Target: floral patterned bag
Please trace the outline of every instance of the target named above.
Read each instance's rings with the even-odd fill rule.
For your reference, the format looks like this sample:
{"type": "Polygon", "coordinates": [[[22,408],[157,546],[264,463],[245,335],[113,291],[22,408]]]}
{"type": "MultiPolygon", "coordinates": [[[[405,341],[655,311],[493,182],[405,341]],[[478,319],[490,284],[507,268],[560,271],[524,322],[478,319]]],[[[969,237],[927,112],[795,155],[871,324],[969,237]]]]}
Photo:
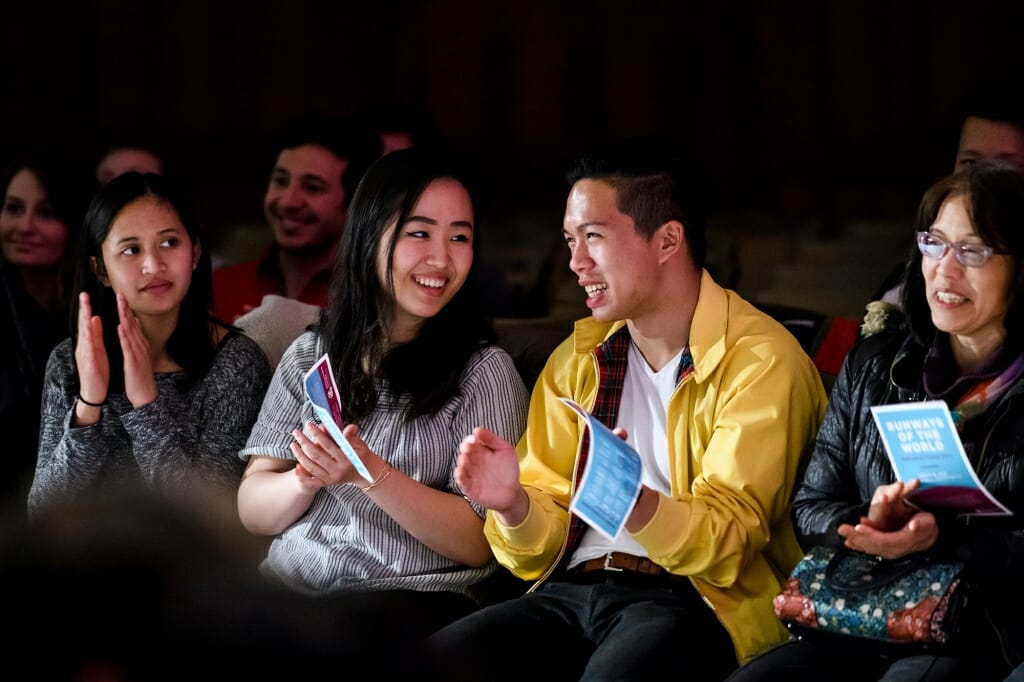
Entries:
{"type": "Polygon", "coordinates": [[[792,632],[801,638],[824,632],[858,637],[879,642],[914,644],[927,648],[948,643],[955,636],[956,622],[967,597],[961,583],[962,562],[941,563],[922,555],[913,555],[897,560],[886,560],[850,550],[815,547],[794,568],[783,591],[774,598],[775,613],[792,632]]]}

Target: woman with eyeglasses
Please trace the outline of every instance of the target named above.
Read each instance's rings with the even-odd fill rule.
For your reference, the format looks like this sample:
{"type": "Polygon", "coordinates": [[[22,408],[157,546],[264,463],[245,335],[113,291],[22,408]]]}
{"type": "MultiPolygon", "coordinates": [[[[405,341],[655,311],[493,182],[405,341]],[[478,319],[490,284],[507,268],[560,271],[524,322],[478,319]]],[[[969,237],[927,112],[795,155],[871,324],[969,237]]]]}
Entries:
{"type": "Polygon", "coordinates": [[[790,641],[748,662],[730,680],[786,679],[875,680],[1000,680],[1024,660],[1024,591],[1019,584],[1024,572],[1024,297],[1024,271],[1018,258],[1024,251],[1024,173],[1006,165],[987,163],[966,168],[937,182],[925,194],[918,210],[913,247],[902,278],[902,311],[892,308],[880,330],[862,339],[847,357],[839,375],[804,478],[794,500],[794,516],[803,546],[842,546],[891,560],[923,551],[939,558],[965,561],[969,596],[956,639],[946,648],[926,656],[864,650],[851,641],[838,650],[810,637],[790,641]],[[897,483],[870,409],[874,405],[941,399],[948,404],[968,458],[983,485],[1014,514],[1000,517],[961,517],[922,510],[905,501],[919,482],[897,483]]]}

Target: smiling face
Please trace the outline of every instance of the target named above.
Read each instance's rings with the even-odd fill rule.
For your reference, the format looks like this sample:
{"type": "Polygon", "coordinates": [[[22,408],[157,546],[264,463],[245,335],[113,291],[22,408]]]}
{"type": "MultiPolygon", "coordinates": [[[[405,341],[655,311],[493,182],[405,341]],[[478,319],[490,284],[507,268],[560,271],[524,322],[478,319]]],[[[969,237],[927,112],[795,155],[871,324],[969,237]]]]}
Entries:
{"type": "Polygon", "coordinates": [[[574,183],[567,201],[562,231],[570,250],[570,269],[577,275],[579,284],[587,293],[586,303],[594,318],[601,321],[638,320],[653,310],[654,302],[658,300],[656,275],[659,263],[656,240],[648,239],[637,231],[634,220],[620,211],[616,204],[617,191],[603,180],[584,179],[574,183]]]}
{"type": "Polygon", "coordinates": [[[395,230],[398,234],[390,267],[393,289],[395,318],[392,322],[392,343],[406,342],[414,338],[424,321],[439,313],[466,281],[473,261],[473,238],[474,214],[470,197],[463,185],[453,179],[439,179],[430,183],[422,193],[404,224],[391,226],[383,233],[378,248],[377,271],[383,286],[387,289],[388,245],[395,230]]]}
{"type": "Polygon", "coordinates": [[[188,289],[201,252],[199,243],[194,244],[176,212],[169,204],[153,196],[144,196],[125,206],[117,215],[101,247],[103,264],[92,263],[102,284],[124,295],[130,308],[138,317],[159,317],[171,314],[176,315],[188,289]]]}
{"type": "MultiPolygon", "coordinates": [[[[933,323],[938,330],[949,333],[955,351],[966,353],[972,360],[984,359],[1001,344],[1006,334],[1004,323],[1008,307],[1008,289],[1012,272],[1010,255],[994,254],[980,267],[968,267],[958,263],[951,247],[940,259],[922,256],[921,267],[933,323]]],[[[929,231],[948,243],[963,242],[982,244],[969,217],[965,197],[960,194],[946,199],[929,231]]]]}
{"type": "Polygon", "coordinates": [[[68,235],[67,227],[55,214],[44,187],[33,172],[23,168],[13,176],[7,188],[0,218],[0,243],[4,260],[19,268],[56,268],[63,256],[68,235]]]}
{"type": "Polygon", "coordinates": [[[264,199],[265,214],[278,246],[284,251],[304,251],[335,247],[342,233],[346,216],[345,192],[341,179],[348,163],[320,145],[308,144],[282,150],[277,158],[264,199]]]}

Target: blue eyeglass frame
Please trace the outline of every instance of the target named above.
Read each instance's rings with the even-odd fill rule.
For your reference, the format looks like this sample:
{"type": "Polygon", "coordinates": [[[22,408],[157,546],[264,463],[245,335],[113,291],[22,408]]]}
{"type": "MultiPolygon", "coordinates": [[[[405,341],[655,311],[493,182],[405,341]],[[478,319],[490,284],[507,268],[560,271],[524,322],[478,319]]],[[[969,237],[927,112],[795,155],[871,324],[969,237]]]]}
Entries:
{"type": "Polygon", "coordinates": [[[980,267],[989,261],[992,255],[1005,252],[985,244],[962,242],[955,242],[951,243],[928,231],[918,231],[916,235],[917,246],[922,255],[938,261],[952,248],[956,262],[966,267],[980,267]],[[940,252],[934,252],[938,247],[942,247],[940,252]],[[976,262],[971,262],[973,257],[976,262]]]}

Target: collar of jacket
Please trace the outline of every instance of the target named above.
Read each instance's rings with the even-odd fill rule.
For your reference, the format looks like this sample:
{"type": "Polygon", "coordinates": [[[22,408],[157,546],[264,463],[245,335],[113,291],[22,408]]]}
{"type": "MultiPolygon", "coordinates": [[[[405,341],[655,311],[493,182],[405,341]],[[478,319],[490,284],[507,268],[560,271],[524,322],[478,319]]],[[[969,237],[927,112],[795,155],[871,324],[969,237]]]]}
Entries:
{"type": "MultiPolygon", "coordinates": [[[[701,277],[700,290],[691,322],[688,345],[694,364],[693,374],[696,381],[700,382],[712,373],[725,355],[727,344],[726,334],[729,311],[729,300],[727,292],[704,270],[701,277]]],[[[574,350],[578,353],[589,353],[625,325],[626,321],[600,322],[591,317],[576,321],[574,328],[574,350]]]]}

